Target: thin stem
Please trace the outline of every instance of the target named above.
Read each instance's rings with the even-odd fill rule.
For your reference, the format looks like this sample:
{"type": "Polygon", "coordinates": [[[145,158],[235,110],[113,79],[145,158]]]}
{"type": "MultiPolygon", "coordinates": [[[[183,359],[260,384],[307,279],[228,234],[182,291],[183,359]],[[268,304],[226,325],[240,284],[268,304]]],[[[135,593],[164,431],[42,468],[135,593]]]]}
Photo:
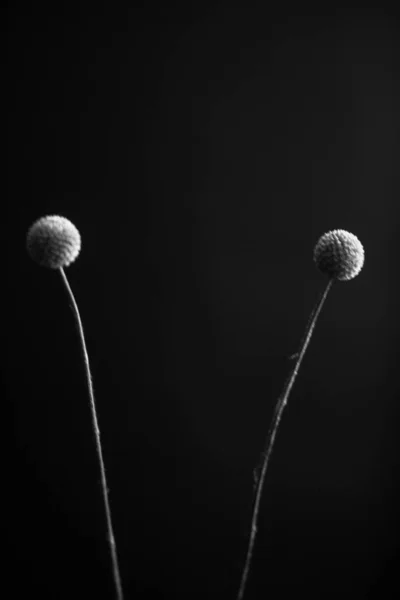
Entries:
{"type": "Polygon", "coordinates": [[[261,467],[260,473],[256,481],[255,497],[254,498],[249,541],[246,559],[242,575],[239,591],[237,596],[237,600],[243,600],[253,554],[257,530],[257,525],[259,513],[261,496],[267,469],[281,417],[305,353],[309,343],[318,317],[329,291],[332,286],[334,279],[330,279],[325,289],[315,305],[306,328],[304,336],[298,353],[296,362],[285,384],[282,392],[277,401],[271,425],[268,434],[265,448],[262,454],[260,463],[261,467]]]}
{"type": "Polygon", "coordinates": [[[102,491],[103,495],[105,509],[109,543],[111,555],[114,581],[117,600],[123,600],[123,594],[117,556],[115,539],[112,526],[111,513],[108,496],[108,489],[100,439],[100,432],[97,418],[91,374],[88,355],[85,341],[83,328],[77,304],[64,271],[61,267],[60,272],[71,301],[79,332],[86,373],[89,396],[97,452],[100,466],[102,491]]]}

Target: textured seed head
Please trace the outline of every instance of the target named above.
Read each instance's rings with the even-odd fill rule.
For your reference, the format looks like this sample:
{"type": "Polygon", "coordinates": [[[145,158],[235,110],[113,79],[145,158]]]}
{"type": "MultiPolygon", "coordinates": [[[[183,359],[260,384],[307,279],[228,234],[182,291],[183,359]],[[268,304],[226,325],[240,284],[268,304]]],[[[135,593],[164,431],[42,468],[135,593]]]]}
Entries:
{"type": "Polygon", "coordinates": [[[355,235],[344,230],[338,229],[326,233],[320,237],[314,249],[314,260],[320,271],[335,279],[342,281],[346,281],[355,277],[362,269],[364,262],[364,249],[361,243],[355,235]]]}
{"type": "Polygon", "coordinates": [[[70,265],[77,257],[81,248],[81,238],[78,230],[69,220],[61,216],[53,215],[43,217],[34,222],[28,231],[26,239],[26,245],[28,253],[33,260],[40,265],[52,269],[56,269],[70,265]]]}

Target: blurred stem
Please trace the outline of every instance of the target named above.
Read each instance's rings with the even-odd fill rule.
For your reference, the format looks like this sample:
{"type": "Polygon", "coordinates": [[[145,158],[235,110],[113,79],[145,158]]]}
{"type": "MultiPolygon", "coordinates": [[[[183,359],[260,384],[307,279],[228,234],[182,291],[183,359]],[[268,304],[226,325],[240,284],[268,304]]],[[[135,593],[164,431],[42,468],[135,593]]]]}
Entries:
{"type": "Polygon", "coordinates": [[[289,395],[300,367],[303,358],[309,343],[318,317],[330,289],[335,279],[330,278],[323,292],[318,299],[310,316],[300,348],[297,354],[297,360],[285,384],[282,392],[277,401],[271,425],[268,434],[264,451],[261,456],[259,474],[256,481],[255,497],[254,497],[249,541],[246,559],[242,575],[239,591],[237,596],[237,600],[243,600],[253,554],[257,530],[257,525],[259,513],[261,496],[267,470],[279,424],[282,416],[283,410],[287,403],[289,395]]]}
{"type": "Polygon", "coordinates": [[[100,437],[100,432],[98,423],[89,360],[85,341],[83,328],[77,304],[64,271],[63,268],[59,268],[64,283],[71,301],[79,332],[86,373],[87,384],[88,388],[94,433],[101,474],[101,483],[105,509],[107,527],[112,563],[114,582],[117,600],[123,600],[123,594],[116,549],[116,545],[113,531],[110,506],[108,496],[108,490],[106,478],[105,467],[102,452],[100,437]]]}

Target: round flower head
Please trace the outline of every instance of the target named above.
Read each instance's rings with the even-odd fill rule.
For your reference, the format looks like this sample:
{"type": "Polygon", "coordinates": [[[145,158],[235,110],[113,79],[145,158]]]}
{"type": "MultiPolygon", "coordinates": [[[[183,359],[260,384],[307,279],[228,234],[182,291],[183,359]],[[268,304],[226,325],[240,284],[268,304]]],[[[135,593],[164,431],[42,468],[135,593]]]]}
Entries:
{"type": "Polygon", "coordinates": [[[320,237],[314,249],[314,260],[320,271],[332,278],[342,281],[350,280],[360,273],[364,263],[364,249],[361,243],[355,235],[344,230],[338,229],[326,233],[320,237]]]}
{"type": "Polygon", "coordinates": [[[76,227],[67,219],[61,216],[54,215],[43,217],[39,219],[29,228],[26,240],[27,251],[32,259],[40,265],[52,269],[56,269],[70,265],[78,257],[81,247],[81,237],[76,227]]]}

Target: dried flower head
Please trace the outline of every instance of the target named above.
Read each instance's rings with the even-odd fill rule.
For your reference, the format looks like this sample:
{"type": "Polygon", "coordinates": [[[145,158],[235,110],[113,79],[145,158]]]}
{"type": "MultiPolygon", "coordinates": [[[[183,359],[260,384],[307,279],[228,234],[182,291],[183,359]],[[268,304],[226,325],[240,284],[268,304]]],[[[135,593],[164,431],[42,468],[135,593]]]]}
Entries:
{"type": "Polygon", "coordinates": [[[61,216],[54,215],[43,217],[34,222],[28,231],[26,241],[27,250],[31,258],[40,265],[52,269],[56,269],[70,265],[78,257],[81,247],[81,237],[76,227],[67,219],[61,216]]]}
{"type": "Polygon", "coordinates": [[[314,260],[320,271],[332,278],[342,281],[350,280],[360,273],[364,263],[364,249],[361,243],[355,235],[344,230],[338,229],[326,233],[320,237],[314,249],[314,260]]]}

